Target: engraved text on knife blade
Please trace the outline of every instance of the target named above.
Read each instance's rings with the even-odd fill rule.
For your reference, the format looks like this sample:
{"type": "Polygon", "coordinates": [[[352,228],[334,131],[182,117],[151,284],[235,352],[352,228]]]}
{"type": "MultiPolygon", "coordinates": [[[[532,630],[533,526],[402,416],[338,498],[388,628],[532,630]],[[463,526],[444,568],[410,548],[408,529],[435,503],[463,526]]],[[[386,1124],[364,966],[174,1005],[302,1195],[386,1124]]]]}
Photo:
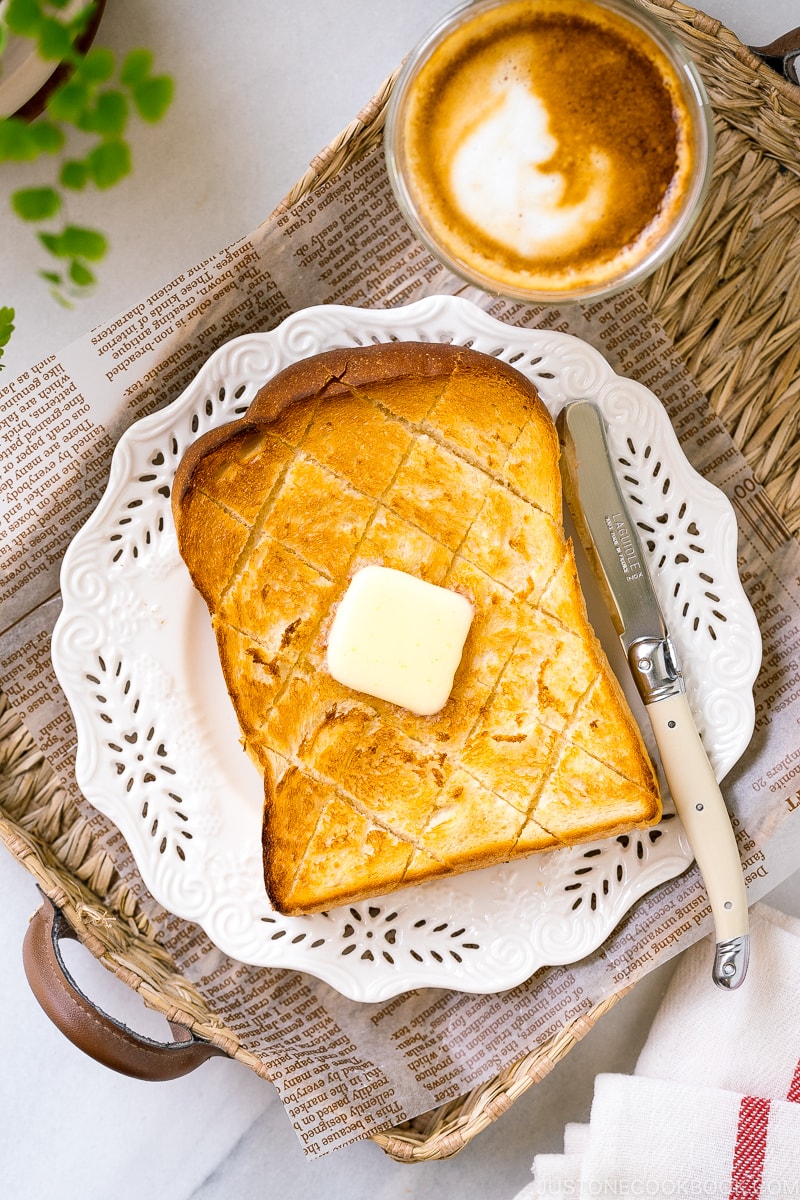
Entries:
{"type": "Polygon", "coordinates": [[[639,557],[637,545],[625,516],[620,513],[613,513],[605,516],[605,523],[608,529],[612,544],[618,557],[627,582],[632,582],[644,578],[644,569],[639,557]]]}

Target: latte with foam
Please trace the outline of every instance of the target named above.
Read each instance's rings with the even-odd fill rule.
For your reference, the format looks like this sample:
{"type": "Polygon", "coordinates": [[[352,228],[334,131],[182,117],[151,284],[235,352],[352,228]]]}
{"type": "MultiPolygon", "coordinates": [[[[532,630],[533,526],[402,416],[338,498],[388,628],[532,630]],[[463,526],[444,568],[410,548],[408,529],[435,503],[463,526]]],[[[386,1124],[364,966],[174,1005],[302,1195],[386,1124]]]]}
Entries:
{"type": "Polygon", "coordinates": [[[484,0],[453,15],[424,43],[401,77],[390,105],[387,133],[388,159],[397,196],[411,223],[442,261],[473,282],[506,295],[546,299],[563,295],[586,296],[627,284],[654,267],[682,236],[705,189],[713,136],[701,84],[669,34],[622,0],[484,0]]]}

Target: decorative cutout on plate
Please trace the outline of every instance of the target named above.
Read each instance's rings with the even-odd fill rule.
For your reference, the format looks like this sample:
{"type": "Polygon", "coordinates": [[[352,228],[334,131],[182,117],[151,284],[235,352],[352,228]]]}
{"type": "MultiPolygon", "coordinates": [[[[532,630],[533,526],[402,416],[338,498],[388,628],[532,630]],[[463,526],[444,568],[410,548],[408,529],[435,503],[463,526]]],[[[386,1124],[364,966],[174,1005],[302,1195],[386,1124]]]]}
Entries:
{"type": "MultiPolygon", "coordinates": [[[[609,425],[609,440],[654,556],[657,588],[686,670],[695,714],[718,778],[728,771],[750,740],[754,715],[751,687],[761,658],[758,629],[736,572],[736,521],[727,499],[689,467],[660,403],[641,385],[617,376],[598,352],[570,335],[504,326],[463,298],[433,297],[401,309],[371,311],[327,305],[296,314],[272,332],[238,337],[214,353],[179,400],[133,425],[119,442],[104,498],[65,556],[62,578],[63,609],[53,637],[53,662],[74,712],[78,735],[77,780],[87,798],[122,830],[149,890],[165,908],[202,925],[219,948],[244,962],[309,971],[354,1000],[377,1001],[417,986],[446,987],[475,992],[502,990],[521,982],[543,965],[575,962],[598,947],[638,897],[688,867],[692,857],[679,821],[668,814],[657,830],[544,855],[424,885],[326,913],[291,919],[270,911],[264,891],[260,859],[261,780],[239,744],[238,728],[224,686],[207,612],[179,558],[169,504],[173,473],[188,445],[205,430],[242,414],[266,379],[298,358],[353,343],[395,340],[440,340],[463,344],[503,359],[532,378],[553,415],[569,400],[585,396],[597,402],[609,425]]],[[[620,646],[613,637],[606,646],[613,665],[620,646]]]]}
{"type": "Polygon", "coordinates": [[[577,912],[585,903],[594,913],[603,905],[613,889],[623,884],[626,874],[636,870],[647,861],[664,835],[669,822],[676,820],[675,813],[665,812],[659,826],[651,829],[618,836],[614,841],[620,849],[612,856],[604,854],[601,847],[595,846],[582,852],[583,863],[574,867],[572,881],[564,884],[564,892],[570,895],[572,912],[577,912]]]}
{"type": "Polygon", "coordinates": [[[139,718],[142,699],[121,659],[106,660],[98,655],[95,671],[86,672],[85,681],[93,695],[97,717],[111,732],[105,745],[111,767],[115,773],[117,786],[132,802],[131,811],[136,812],[157,853],[175,855],[182,863],[186,861],[188,846],[193,837],[183,796],[176,792],[178,771],[171,763],[167,745],[168,735],[157,729],[158,721],[146,720],[143,726],[139,718]],[[130,720],[122,723],[119,713],[124,709],[128,709],[130,720]]]}
{"type": "Polygon", "coordinates": [[[280,924],[282,919],[276,915],[260,917],[263,924],[275,927],[269,936],[273,942],[288,936],[293,947],[307,942],[310,949],[331,948],[343,958],[356,954],[361,963],[387,964],[395,968],[404,958],[411,966],[429,963],[445,965],[449,962],[463,964],[465,956],[480,951],[481,947],[464,924],[456,920],[430,920],[424,917],[416,918],[407,931],[401,904],[383,904],[378,900],[319,915],[332,926],[329,937],[313,936],[317,931],[302,927],[307,918],[295,918],[299,932],[280,924]]]}
{"type": "Polygon", "coordinates": [[[719,586],[706,566],[705,547],[709,533],[698,525],[698,517],[681,493],[674,487],[662,458],[647,441],[642,445],[629,436],[626,440],[626,454],[619,455],[620,482],[635,514],[645,505],[643,480],[648,480],[662,502],[659,510],[647,517],[638,516],[636,522],[644,545],[650,556],[651,569],[654,575],[669,569],[675,574],[671,589],[673,599],[679,607],[682,621],[697,639],[718,641],[720,622],[727,622],[719,586]]]}

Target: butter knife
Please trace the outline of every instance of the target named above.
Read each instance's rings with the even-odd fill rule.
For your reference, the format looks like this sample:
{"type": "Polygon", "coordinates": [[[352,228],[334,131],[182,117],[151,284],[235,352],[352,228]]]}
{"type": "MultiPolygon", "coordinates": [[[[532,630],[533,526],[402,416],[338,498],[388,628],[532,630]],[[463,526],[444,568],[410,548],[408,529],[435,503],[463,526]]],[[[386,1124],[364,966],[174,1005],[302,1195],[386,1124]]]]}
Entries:
{"type": "Polygon", "coordinates": [[[565,497],[622,646],[652,727],[668,786],[705,884],[714,919],[716,947],[712,971],[713,981],[723,989],[737,989],[745,978],[749,960],[749,926],[747,902],[740,857],[727,807],[693,719],[678,658],[649,574],[637,529],[629,513],[612,464],[604,421],[596,405],[580,399],[564,407],[557,420],[561,447],[561,472],[565,497]]]}

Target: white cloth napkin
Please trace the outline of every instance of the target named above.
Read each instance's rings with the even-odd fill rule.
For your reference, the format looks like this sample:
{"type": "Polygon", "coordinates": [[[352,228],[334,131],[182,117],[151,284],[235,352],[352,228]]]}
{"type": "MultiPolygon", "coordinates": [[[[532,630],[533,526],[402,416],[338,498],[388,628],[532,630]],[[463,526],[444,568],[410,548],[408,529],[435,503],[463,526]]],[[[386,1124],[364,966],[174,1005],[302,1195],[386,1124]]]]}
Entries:
{"type": "Polygon", "coordinates": [[[605,1074],[596,1078],[589,1124],[566,1126],[563,1154],[539,1154],[532,1163],[533,1179],[515,1200],[545,1197],[706,1197],[724,1200],[800,1197],[800,922],[759,903],[751,911],[751,967],[740,990],[724,994],[711,981],[709,965],[713,951],[707,938],[686,952],[677,968],[632,1076],[605,1074]]]}

